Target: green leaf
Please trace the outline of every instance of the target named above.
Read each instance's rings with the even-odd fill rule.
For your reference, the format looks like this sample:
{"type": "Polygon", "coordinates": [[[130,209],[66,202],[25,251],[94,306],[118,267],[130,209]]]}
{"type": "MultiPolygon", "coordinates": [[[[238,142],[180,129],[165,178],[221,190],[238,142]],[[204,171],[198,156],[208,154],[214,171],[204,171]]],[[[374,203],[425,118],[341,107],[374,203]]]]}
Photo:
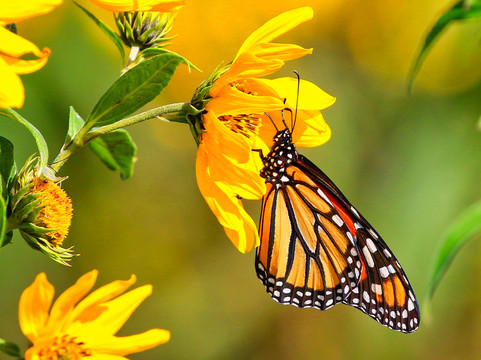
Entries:
{"type": "Polygon", "coordinates": [[[40,160],[39,164],[40,168],[44,168],[48,162],[48,150],[47,143],[38,129],[12,109],[0,109],[0,114],[2,114],[16,120],[27,128],[31,133],[35,139],[37,146],[39,152],[40,160]]]}
{"type": "Polygon", "coordinates": [[[437,256],[433,269],[429,278],[426,295],[426,300],[429,302],[432,298],[433,294],[443,277],[449,266],[460,249],[465,243],[476,235],[481,233],[481,201],[480,201],[462,213],[451,225],[443,237],[441,248],[437,256]]]}
{"type": "Polygon", "coordinates": [[[94,126],[107,125],[126,117],[151,101],[160,94],[170,81],[176,69],[183,60],[180,56],[173,54],[161,54],[144,61],[132,68],[115,81],[97,103],[87,119],[87,124],[94,126]]]}
{"type": "Polygon", "coordinates": [[[75,110],[72,106],[70,106],[69,115],[69,121],[68,130],[65,141],[65,145],[71,142],[77,132],[82,128],[85,123],[85,122],[75,110]]]}
{"type": "Polygon", "coordinates": [[[74,2],[89,18],[93,20],[96,25],[101,29],[114,44],[118,49],[120,53],[122,61],[122,63],[125,57],[125,53],[122,41],[120,37],[109,27],[103,22],[85,8],[78,4],[79,3],[74,2]]]}
{"type": "Polygon", "coordinates": [[[4,242],[6,229],[7,223],[7,218],[6,214],[7,210],[6,208],[6,204],[3,197],[1,195],[0,197],[0,247],[2,247],[6,244],[4,242]]]}
{"type": "Polygon", "coordinates": [[[408,89],[410,90],[415,79],[430,48],[441,33],[452,21],[472,18],[481,17],[481,0],[468,1],[466,0],[461,0],[456,3],[444,13],[440,17],[428,33],[425,38],[421,48],[413,65],[408,76],[408,89]]]}
{"type": "Polygon", "coordinates": [[[113,131],[95,139],[89,143],[91,149],[109,169],[116,171],[120,171],[121,178],[124,180],[132,176],[136,152],[136,147],[129,134],[126,130],[120,129],[113,131]]]}
{"type": "Polygon", "coordinates": [[[163,54],[174,54],[180,57],[184,63],[188,66],[189,70],[189,72],[191,68],[200,72],[201,72],[201,70],[191,62],[187,59],[179,54],[176,53],[171,51],[164,48],[157,48],[153,47],[151,48],[147,48],[141,51],[140,54],[142,57],[147,58],[154,57],[152,56],[163,54]]]}
{"type": "Polygon", "coordinates": [[[19,346],[13,343],[0,339],[0,351],[10,356],[19,358],[21,357],[20,350],[19,346]]]}
{"type": "Polygon", "coordinates": [[[7,199],[8,192],[8,187],[11,180],[15,174],[14,149],[13,144],[9,140],[5,138],[0,136],[0,195],[7,199]]]}

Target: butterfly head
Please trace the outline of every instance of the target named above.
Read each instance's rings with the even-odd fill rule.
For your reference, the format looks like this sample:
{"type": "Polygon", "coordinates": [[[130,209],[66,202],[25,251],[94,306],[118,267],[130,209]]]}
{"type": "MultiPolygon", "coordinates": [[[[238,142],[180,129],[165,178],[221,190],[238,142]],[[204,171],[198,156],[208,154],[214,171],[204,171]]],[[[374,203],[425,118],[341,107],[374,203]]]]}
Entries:
{"type": "Polygon", "coordinates": [[[298,154],[292,141],[292,137],[290,132],[287,128],[277,132],[274,138],[274,144],[270,152],[263,159],[264,168],[260,171],[260,176],[266,179],[266,182],[276,183],[281,182],[287,179],[285,172],[287,166],[298,158],[298,154]]]}

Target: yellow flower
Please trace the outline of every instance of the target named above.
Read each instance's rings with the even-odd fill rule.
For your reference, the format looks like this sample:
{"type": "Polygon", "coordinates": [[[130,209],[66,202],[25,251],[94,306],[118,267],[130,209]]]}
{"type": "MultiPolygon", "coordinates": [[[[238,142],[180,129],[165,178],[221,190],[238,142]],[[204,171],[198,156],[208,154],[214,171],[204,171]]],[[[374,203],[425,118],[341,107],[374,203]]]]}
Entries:
{"type": "MultiPolygon", "coordinates": [[[[287,122],[292,121],[296,107],[298,79],[284,78],[270,80],[257,78],[273,73],[282,67],[285,61],[301,57],[313,51],[296,45],[272,43],[274,39],[297,26],[311,19],[313,14],[310,7],[302,7],[282,14],[269,21],[248,37],[229,66],[216,72],[197,89],[192,100],[192,105],[203,110],[201,118],[194,120],[193,131],[199,143],[196,164],[196,172],[199,189],[231,240],[240,252],[245,252],[258,245],[259,239],[255,223],[243,208],[241,199],[260,199],[265,192],[265,183],[258,173],[262,168],[262,162],[258,152],[254,151],[260,149],[266,155],[276,132],[275,128],[265,113],[269,113],[279,129],[285,128],[281,118],[281,111],[286,108],[291,110],[292,116],[286,111],[287,122]]],[[[297,146],[318,146],[330,139],[330,130],[319,111],[331,105],[336,99],[309,82],[302,80],[300,84],[300,93],[297,119],[293,139],[297,146]]]]}
{"type": "Polygon", "coordinates": [[[30,73],[38,70],[44,66],[51,51],[47,48],[40,50],[37,46],[6,28],[7,25],[49,12],[62,3],[62,0],[28,0],[16,2],[4,0],[0,0],[0,45],[0,108],[22,107],[24,102],[24,89],[21,81],[18,75],[30,73]],[[29,60],[22,59],[23,55],[33,54],[37,59],[29,60]]]}
{"type": "Polygon", "coordinates": [[[87,357],[93,360],[102,359],[117,360],[126,359],[125,355],[146,350],[167,342],[171,336],[168,330],[152,329],[140,334],[122,337],[114,336],[145,298],[151,294],[152,285],[145,285],[120,295],[137,280],[133,274],[128,281],[115,281],[100,288],[83,298],[92,288],[96,280],[98,272],[94,270],[84,275],[72,286],[59,296],[50,309],[54,293],[54,287],[47,281],[45,273],[40,273],[32,284],[22,293],[19,305],[19,321],[22,332],[31,341],[32,345],[25,354],[25,360],[81,359],[87,357]]]}
{"type": "Polygon", "coordinates": [[[114,12],[141,11],[170,12],[173,11],[177,11],[185,4],[185,0],[89,0],[94,4],[106,10],[114,12]]]}

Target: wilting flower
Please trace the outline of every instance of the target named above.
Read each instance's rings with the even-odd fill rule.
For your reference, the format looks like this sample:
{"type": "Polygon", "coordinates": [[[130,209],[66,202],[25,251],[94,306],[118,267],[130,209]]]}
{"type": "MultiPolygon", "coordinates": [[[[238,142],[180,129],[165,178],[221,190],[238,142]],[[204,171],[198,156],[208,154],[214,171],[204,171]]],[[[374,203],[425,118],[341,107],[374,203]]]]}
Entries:
{"type": "Polygon", "coordinates": [[[160,329],[152,329],[140,334],[122,337],[114,336],[135,310],[152,291],[152,285],[145,285],[120,295],[137,280],[133,274],[128,281],[116,281],[103,286],[86,296],[94,285],[98,272],[94,270],[84,275],[72,286],[59,296],[51,308],[52,301],[54,294],[54,288],[48,281],[44,273],[40,273],[32,284],[22,293],[19,305],[19,321],[22,332],[30,341],[32,345],[25,354],[25,360],[62,359],[81,359],[85,357],[93,360],[100,359],[118,360],[125,359],[125,355],[146,350],[167,342],[170,337],[169,331],[160,329]]]}
{"type": "MultiPolygon", "coordinates": [[[[199,144],[196,163],[196,172],[199,188],[209,206],[223,226],[229,238],[241,252],[245,252],[258,245],[259,239],[255,223],[243,208],[241,199],[260,199],[265,192],[265,180],[260,177],[259,172],[263,167],[258,149],[266,155],[276,131],[266,113],[269,114],[280,130],[285,128],[280,115],[283,109],[291,109],[283,112],[292,126],[296,106],[298,83],[297,79],[285,78],[270,80],[258,78],[279,70],[285,61],[301,57],[313,51],[296,45],[273,43],[271,41],[297,26],[311,19],[313,14],[310,7],[302,7],[282,14],[269,21],[249,36],[242,46],[231,64],[213,73],[196,91],[191,102],[194,107],[202,111],[199,116],[190,119],[194,136],[199,144]]],[[[297,146],[318,146],[330,139],[330,130],[319,111],[331,105],[336,100],[311,83],[303,80],[300,83],[300,95],[297,107],[298,112],[293,139],[297,146]]]]}
{"type": "Polygon", "coordinates": [[[44,253],[55,261],[64,264],[73,256],[71,249],[65,249],[60,246],[68,233],[72,217],[72,209],[71,200],[59,185],[59,179],[53,180],[38,171],[38,166],[33,164],[36,159],[32,159],[24,166],[15,178],[13,182],[11,198],[9,202],[9,211],[10,215],[8,219],[10,230],[18,229],[21,235],[31,247],[44,253]]]}
{"type": "Polygon", "coordinates": [[[185,4],[185,0],[89,0],[94,4],[106,10],[114,12],[139,11],[146,11],[167,12],[176,11],[185,4]]]}
{"type": "Polygon", "coordinates": [[[44,66],[47,61],[50,51],[47,47],[41,50],[35,45],[15,33],[15,26],[11,25],[20,21],[49,12],[62,3],[62,0],[28,0],[16,2],[4,0],[0,0],[0,76],[1,80],[0,87],[0,108],[22,107],[24,102],[24,89],[21,81],[18,75],[30,73],[38,70],[44,66]],[[26,60],[21,57],[27,55],[33,55],[36,59],[26,60]]]}

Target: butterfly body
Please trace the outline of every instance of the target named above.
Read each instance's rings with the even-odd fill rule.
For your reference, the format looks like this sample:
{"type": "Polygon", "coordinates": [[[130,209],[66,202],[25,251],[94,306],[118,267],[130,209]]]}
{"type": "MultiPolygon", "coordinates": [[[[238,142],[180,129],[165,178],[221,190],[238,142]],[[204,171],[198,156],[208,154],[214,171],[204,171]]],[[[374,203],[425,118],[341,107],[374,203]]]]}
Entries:
{"type": "Polygon", "coordinates": [[[260,244],[256,252],[256,269],[257,275],[273,298],[280,303],[303,307],[312,307],[325,310],[340,302],[357,308],[391,329],[408,333],[417,329],[419,322],[419,310],[415,296],[404,272],[392,253],[379,235],[349,202],[333,182],[318,168],[295,149],[290,132],[287,128],[276,133],[272,150],[263,159],[263,168],[259,174],[266,179],[267,191],[263,199],[260,226],[260,244]]]}

